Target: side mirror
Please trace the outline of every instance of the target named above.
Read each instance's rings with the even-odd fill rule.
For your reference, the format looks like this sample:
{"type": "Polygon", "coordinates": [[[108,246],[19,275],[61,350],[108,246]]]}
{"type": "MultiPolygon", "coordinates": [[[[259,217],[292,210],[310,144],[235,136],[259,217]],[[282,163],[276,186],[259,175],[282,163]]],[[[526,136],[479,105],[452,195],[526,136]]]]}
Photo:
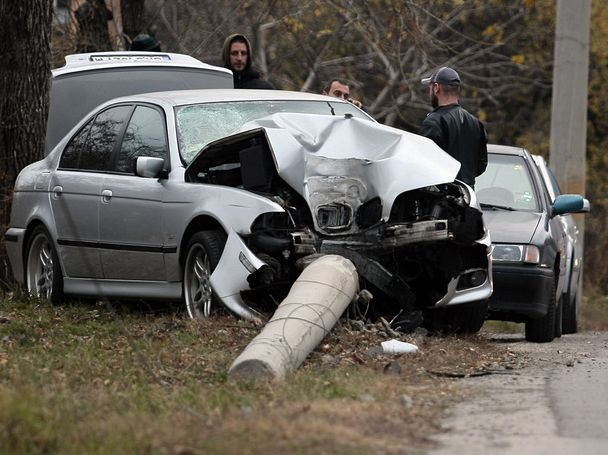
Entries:
{"type": "Polygon", "coordinates": [[[584,209],[584,205],[585,199],[581,195],[575,194],[564,194],[558,196],[555,200],[552,209],[552,216],[559,215],[570,213],[576,213],[581,211],[584,209]]]}
{"type": "Polygon", "coordinates": [[[584,198],[583,207],[582,209],[575,213],[589,213],[590,211],[590,203],[588,199],[586,198],[584,198]]]}
{"type": "Polygon", "coordinates": [[[149,157],[141,156],[136,159],[136,175],[141,177],[148,178],[156,178],[160,177],[163,172],[165,161],[163,158],[153,157],[149,157]]]}

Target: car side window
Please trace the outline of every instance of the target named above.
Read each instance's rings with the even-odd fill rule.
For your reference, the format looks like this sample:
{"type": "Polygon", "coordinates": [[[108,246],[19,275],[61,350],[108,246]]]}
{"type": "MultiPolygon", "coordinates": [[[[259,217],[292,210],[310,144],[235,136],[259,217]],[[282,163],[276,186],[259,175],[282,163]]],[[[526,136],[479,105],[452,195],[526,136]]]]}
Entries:
{"type": "Polygon", "coordinates": [[[548,168],[547,169],[548,173],[554,192],[556,196],[561,195],[561,189],[557,180],[557,179],[552,171],[548,168]]]}
{"type": "Polygon", "coordinates": [[[106,170],[118,137],[120,136],[129,114],[133,106],[118,106],[106,110],[100,113],[90,122],[68,143],[60,161],[59,167],[65,169],[90,170],[106,170]]]}
{"type": "Polygon", "coordinates": [[[155,109],[145,106],[137,106],[133,114],[125,132],[117,159],[112,171],[123,173],[135,174],[135,164],[137,157],[143,156],[150,157],[166,158],[167,150],[167,143],[164,123],[164,119],[161,113],[155,109]]]}
{"type": "Polygon", "coordinates": [[[65,148],[59,164],[59,168],[66,169],[78,169],[79,167],[80,153],[83,145],[85,144],[89,134],[93,120],[91,120],[75,135],[65,148]]]}
{"type": "Polygon", "coordinates": [[[133,106],[118,106],[113,108],[106,110],[98,114],[92,126],[90,135],[86,144],[82,149],[80,163],[80,168],[94,170],[106,170],[117,140],[123,129],[125,123],[133,106]]]}

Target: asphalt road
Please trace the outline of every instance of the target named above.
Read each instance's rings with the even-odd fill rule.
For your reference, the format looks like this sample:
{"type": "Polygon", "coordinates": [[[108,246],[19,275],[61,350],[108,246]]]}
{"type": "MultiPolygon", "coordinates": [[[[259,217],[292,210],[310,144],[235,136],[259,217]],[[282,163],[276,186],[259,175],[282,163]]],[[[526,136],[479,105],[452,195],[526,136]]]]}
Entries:
{"type": "Polygon", "coordinates": [[[453,408],[442,424],[444,432],[434,438],[440,445],[427,455],[480,454],[505,455],[558,455],[565,454],[588,455],[608,455],[608,332],[584,332],[578,334],[562,336],[551,343],[536,344],[524,341],[522,335],[497,335],[491,337],[498,343],[502,343],[526,358],[525,367],[486,376],[466,378],[460,383],[471,392],[470,398],[453,408]]]}

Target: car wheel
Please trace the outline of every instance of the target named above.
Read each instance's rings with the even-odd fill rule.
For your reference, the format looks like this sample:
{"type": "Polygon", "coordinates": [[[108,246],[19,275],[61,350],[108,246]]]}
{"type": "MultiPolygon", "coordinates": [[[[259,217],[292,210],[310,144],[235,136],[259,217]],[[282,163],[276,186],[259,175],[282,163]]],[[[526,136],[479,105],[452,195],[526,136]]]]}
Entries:
{"type": "Polygon", "coordinates": [[[486,319],[488,307],[488,300],[473,302],[439,308],[428,309],[423,311],[424,327],[431,331],[438,331],[454,333],[467,334],[477,333],[481,328],[486,319]]]}
{"type": "Polygon", "coordinates": [[[186,257],[183,269],[183,288],[184,298],[188,315],[192,318],[208,317],[211,313],[212,307],[215,299],[210,282],[210,277],[220,259],[226,240],[223,231],[202,231],[193,235],[188,244],[186,257]]]}
{"type": "Polygon", "coordinates": [[[31,233],[26,251],[25,272],[25,284],[27,291],[31,296],[51,301],[56,304],[61,302],[63,297],[63,280],[62,273],[55,247],[47,230],[42,226],[37,226],[31,233]]]}
{"type": "Polygon", "coordinates": [[[540,318],[530,320],[525,323],[525,340],[533,342],[550,342],[554,339],[555,329],[556,307],[557,303],[556,300],[556,284],[554,282],[546,315],[540,318]]]}
{"type": "Polygon", "coordinates": [[[555,318],[554,323],[554,338],[560,338],[562,334],[563,328],[563,316],[564,304],[565,298],[563,294],[557,301],[555,318]]]}
{"type": "Polygon", "coordinates": [[[577,299],[578,285],[575,290],[570,289],[570,290],[566,295],[564,302],[562,331],[564,334],[568,334],[577,333],[578,329],[577,312],[577,299]]]}

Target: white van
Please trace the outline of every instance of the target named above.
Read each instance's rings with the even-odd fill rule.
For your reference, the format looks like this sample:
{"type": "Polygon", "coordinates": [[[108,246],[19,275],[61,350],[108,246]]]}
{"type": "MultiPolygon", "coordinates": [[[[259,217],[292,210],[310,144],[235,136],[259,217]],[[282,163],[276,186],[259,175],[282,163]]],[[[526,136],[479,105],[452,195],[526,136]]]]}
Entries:
{"type": "Polygon", "coordinates": [[[67,55],[65,66],[52,70],[52,81],[46,139],[46,153],[48,154],[79,120],[96,107],[104,102],[116,97],[155,91],[195,89],[233,88],[233,73],[228,69],[207,64],[187,55],[161,52],[126,52],[103,52],[67,55]]]}

